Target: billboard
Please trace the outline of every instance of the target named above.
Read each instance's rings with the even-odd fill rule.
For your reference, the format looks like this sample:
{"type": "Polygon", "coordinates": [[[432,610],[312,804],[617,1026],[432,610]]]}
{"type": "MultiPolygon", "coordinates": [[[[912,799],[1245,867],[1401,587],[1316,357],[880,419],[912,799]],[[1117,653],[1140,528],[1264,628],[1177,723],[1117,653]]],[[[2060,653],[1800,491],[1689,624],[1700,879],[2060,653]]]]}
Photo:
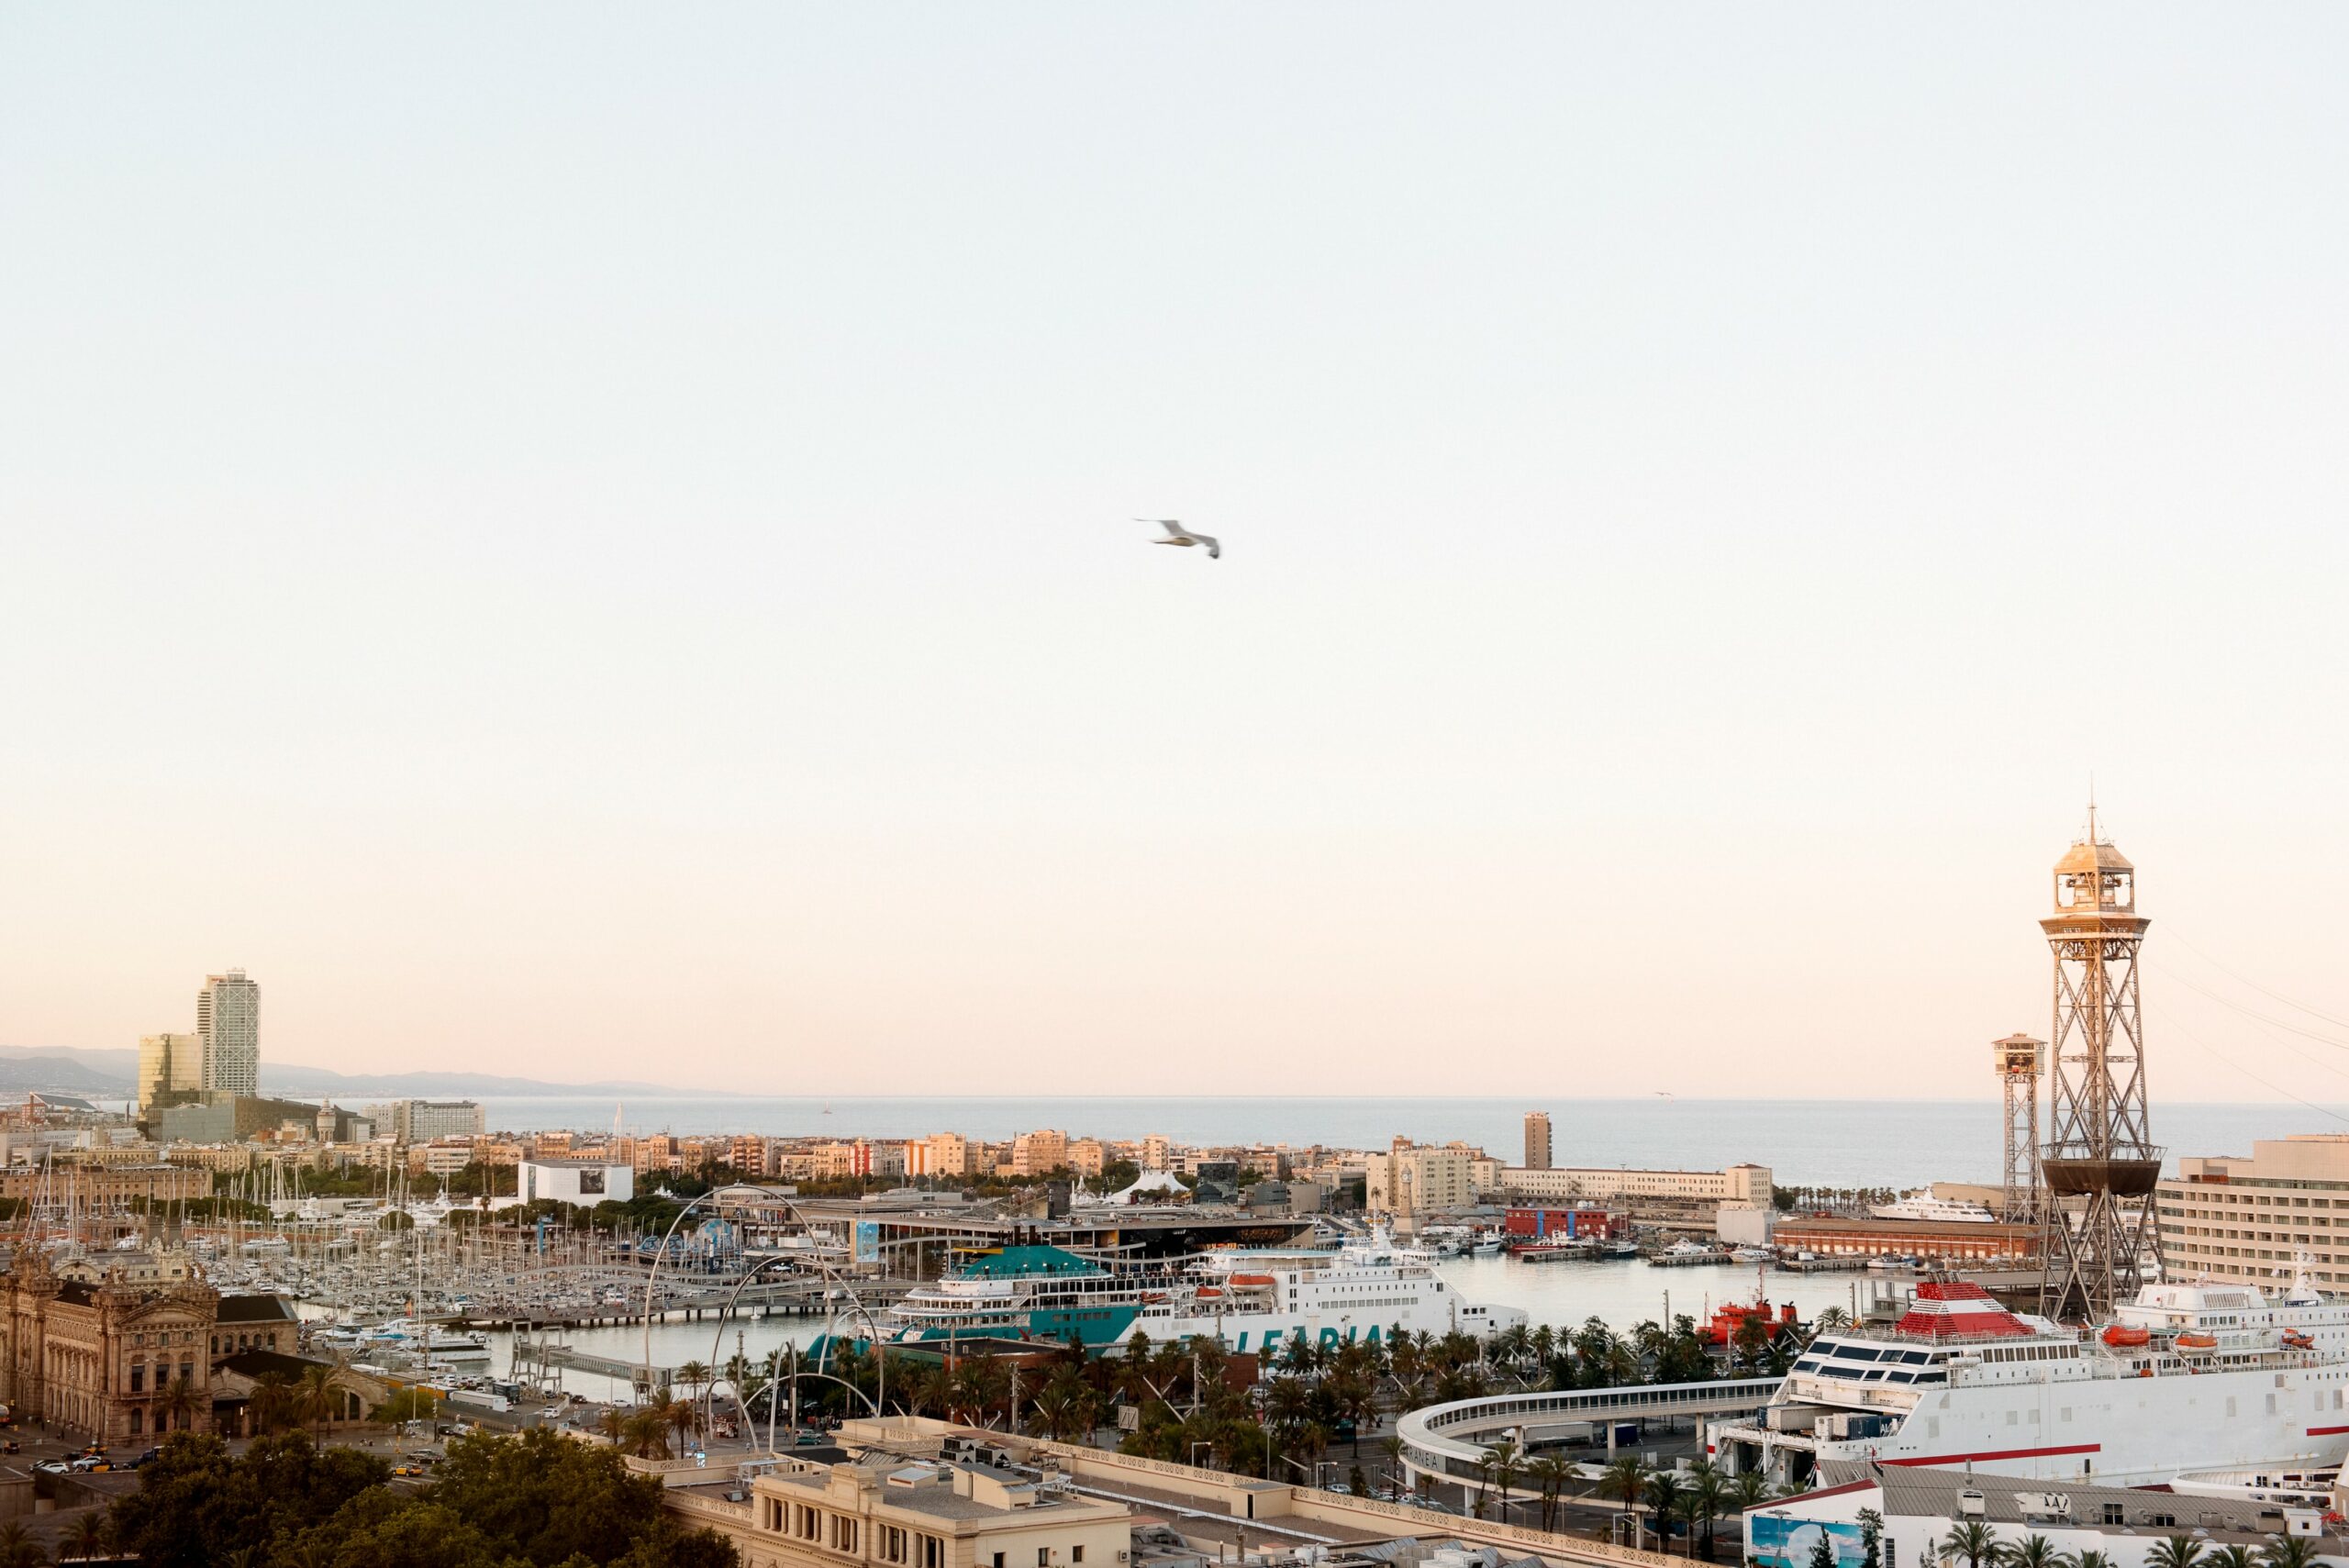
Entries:
{"type": "Polygon", "coordinates": [[[1809,1568],[1818,1540],[1823,1534],[1832,1549],[1837,1568],[1859,1568],[1865,1557],[1860,1525],[1854,1523],[1806,1519],[1772,1512],[1754,1512],[1747,1514],[1747,1561],[1763,1568],[1809,1568]]]}
{"type": "Polygon", "coordinates": [[[853,1260],[857,1264],[878,1263],[880,1260],[880,1223],[874,1220],[857,1220],[855,1224],[853,1251],[853,1260]]]}

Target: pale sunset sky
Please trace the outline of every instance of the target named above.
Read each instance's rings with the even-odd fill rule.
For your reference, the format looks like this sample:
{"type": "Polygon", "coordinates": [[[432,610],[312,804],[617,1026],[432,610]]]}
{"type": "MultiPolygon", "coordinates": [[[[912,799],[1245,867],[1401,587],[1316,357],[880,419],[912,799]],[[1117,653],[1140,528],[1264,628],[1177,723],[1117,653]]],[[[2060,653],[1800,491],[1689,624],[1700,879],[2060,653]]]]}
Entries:
{"type": "Polygon", "coordinates": [[[113,1048],[191,1023],[203,974],[239,964],[262,983],[263,1057],[355,1071],[442,1068],[785,1093],[1287,1093],[1981,1096],[1991,1038],[2049,1025],[2048,869],[2082,826],[2091,774],[2110,833],[2141,868],[2154,1097],[2349,1099],[2349,839],[2343,823],[2349,466],[2349,13],[2333,6],[1388,6],[1384,5],[14,6],[0,33],[0,1044],[113,1048]],[[1134,516],[1177,517],[1223,539],[1224,555],[1152,548],[1134,516]]]}

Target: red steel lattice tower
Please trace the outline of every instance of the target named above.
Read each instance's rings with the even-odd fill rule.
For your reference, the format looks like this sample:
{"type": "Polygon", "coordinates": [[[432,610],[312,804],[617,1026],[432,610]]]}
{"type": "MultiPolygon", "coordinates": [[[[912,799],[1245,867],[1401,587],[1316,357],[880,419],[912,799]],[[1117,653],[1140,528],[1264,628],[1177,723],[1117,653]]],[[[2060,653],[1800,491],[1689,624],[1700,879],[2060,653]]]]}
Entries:
{"type": "Polygon", "coordinates": [[[2103,1321],[2149,1254],[2145,1241],[2163,1152],[2150,1141],[2138,979],[2138,953],[2149,921],[2134,911],[2134,867],[2099,834],[2091,801],[2087,833],[2058,862],[2054,873],[2054,913],[2041,921],[2054,957],[2054,1018],[2051,1044],[2050,1136],[2040,1162],[2044,1187],[2043,1313],[2062,1321],[2103,1321]]]}

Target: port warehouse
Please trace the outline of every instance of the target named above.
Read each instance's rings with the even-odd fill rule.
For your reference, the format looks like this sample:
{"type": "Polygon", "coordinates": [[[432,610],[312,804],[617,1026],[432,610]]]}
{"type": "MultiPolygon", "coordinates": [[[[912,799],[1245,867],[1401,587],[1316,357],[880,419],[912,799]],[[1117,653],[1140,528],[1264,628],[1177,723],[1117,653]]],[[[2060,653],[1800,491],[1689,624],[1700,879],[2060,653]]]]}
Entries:
{"type": "Polygon", "coordinates": [[[1186,1208],[1076,1210],[1064,1218],[1008,1217],[938,1205],[930,1194],[921,1206],[898,1207],[858,1200],[796,1199],[795,1207],[811,1230],[825,1232],[861,1266],[880,1265],[899,1277],[928,1279],[952,1272],[963,1254],[1015,1246],[1052,1246],[1138,1262],[1173,1261],[1214,1249],[1296,1246],[1311,1233],[1313,1217],[1217,1214],[1186,1208]]]}

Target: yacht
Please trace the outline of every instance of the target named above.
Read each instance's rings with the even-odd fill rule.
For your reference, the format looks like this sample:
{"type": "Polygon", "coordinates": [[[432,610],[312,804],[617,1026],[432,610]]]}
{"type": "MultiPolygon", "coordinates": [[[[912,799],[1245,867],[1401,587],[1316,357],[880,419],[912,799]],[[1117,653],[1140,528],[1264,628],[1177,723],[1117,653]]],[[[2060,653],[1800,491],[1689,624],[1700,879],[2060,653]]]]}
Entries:
{"type": "Polygon", "coordinates": [[[1947,1223],[1991,1223],[1996,1218],[1987,1208],[1978,1204],[1939,1198],[1927,1192],[1903,1196],[1893,1203],[1871,1207],[1870,1213],[1874,1218],[1947,1223]]]}
{"type": "Polygon", "coordinates": [[[1234,1351],[1264,1353],[1308,1335],[1319,1343],[1385,1339],[1397,1329],[1440,1335],[1458,1330],[1483,1340],[1527,1319],[1520,1310],[1464,1301],[1436,1272],[1430,1253],[1375,1236],[1329,1251],[1228,1251],[1210,1253],[1184,1273],[1120,1273],[1089,1258],[1050,1246],[1013,1247],[982,1256],[953,1276],[916,1289],[890,1309],[901,1340],[937,1340],[959,1336],[1065,1340],[1073,1334],[1089,1345],[1119,1344],[1139,1331],[1153,1340],[1174,1341],[1199,1335],[1219,1339],[1234,1351]]]}

